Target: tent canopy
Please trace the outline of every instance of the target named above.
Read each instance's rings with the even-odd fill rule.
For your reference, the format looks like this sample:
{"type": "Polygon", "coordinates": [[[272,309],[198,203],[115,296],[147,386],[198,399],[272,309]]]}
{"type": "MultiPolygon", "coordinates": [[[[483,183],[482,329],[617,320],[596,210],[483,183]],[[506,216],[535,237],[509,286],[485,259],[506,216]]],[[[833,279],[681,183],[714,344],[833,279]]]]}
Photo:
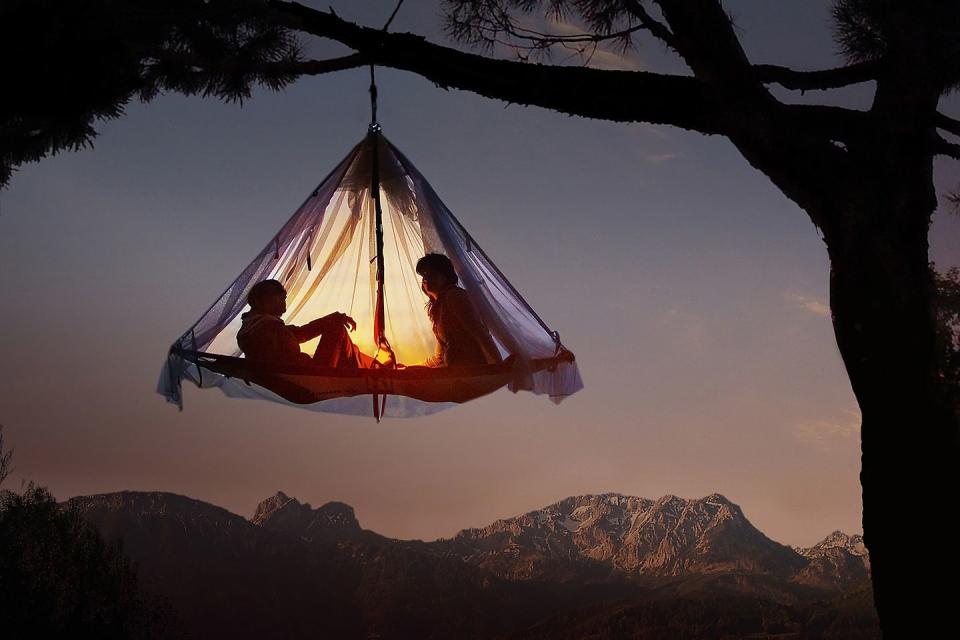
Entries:
{"type": "MultiPolygon", "coordinates": [[[[323,411],[361,415],[381,414],[370,403],[369,395],[387,396],[384,415],[400,417],[427,414],[506,386],[513,391],[526,390],[559,401],[583,387],[576,363],[556,358],[562,347],[558,336],[537,315],[471,237],[413,165],[375,127],[310,195],[282,228],[206,312],[172,346],[157,389],[170,401],[182,405],[181,380],[187,379],[202,387],[218,387],[229,396],[267,399],[323,411]],[[242,358],[236,339],[250,287],[265,279],[278,279],[288,291],[285,323],[300,325],[338,310],[355,318],[358,328],[350,336],[366,355],[377,353],[378,331],[383,331],[401,364],[419,364],[434,354],[436,344],[414,264],[426,253],[440,253],[449,257],[506,362],[477,368],[457,367],[433,371],[362,369],[351,372],[298,366],[256,366],[242,358]],[[376,321],[378,300],[382,300],[383,329],[376,321]],[[378,294],[378,272],[383,276],[382,294],[378,294]]],[[[313,353],[317,339],[300,345],[304,352],[313,353]]]]}

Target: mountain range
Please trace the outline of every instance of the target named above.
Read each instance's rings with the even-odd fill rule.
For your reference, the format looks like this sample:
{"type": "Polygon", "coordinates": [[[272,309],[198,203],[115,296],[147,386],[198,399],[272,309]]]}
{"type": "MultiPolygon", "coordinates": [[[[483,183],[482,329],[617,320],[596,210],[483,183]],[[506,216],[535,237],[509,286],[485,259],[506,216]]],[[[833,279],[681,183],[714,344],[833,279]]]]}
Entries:
{"type": "Polygon", "coordinates": [[[251,520],[189,497],[157,492],[124,492],[74,498],[67,503],[93,522],[108,539],[121,540],[127,554],[136,561],[145,588],[168,599],[188,637],[435,638],[660,638],[765,637],[779,632],[785,638],[879,638],[869,585],[869,565],[862,538],[836,531],[811,548],[791,548],[769,539],[749,522],[738,506],[719,494],[689,500],[670,495],[654,500],[611,493],[570,497],[547,507],[431,542],[392,539],[362,528],[349,504],[333,502],[314,508],[280,492],[259,503],[251,520]]]}

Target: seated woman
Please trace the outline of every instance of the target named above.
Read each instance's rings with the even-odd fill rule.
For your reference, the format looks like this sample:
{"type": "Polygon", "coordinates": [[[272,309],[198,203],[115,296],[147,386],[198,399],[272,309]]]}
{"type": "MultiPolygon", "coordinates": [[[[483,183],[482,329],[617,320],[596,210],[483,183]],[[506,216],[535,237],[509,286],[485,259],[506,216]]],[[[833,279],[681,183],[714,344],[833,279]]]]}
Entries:
{"type": "Polygon", "coordinates": [[[429,299],[427,310],[438,343],[436,354],[425,362],[424,366],[437,367],[479,365],[500,363],[502,358],[492,337],[465,290],[457,286],[458,277],[450,260],[442,254],[428,254],[417,262],[416,271],[422,278],[422,289],[429,299]]]}
{"type": "Polygon", "coordinates": [[[286,290],[278,280],[264,280],[254,285],[247,296],[251,310],[241,316],[242,324],[237,336],[238,345],[247,359],[276,362],[305,362],[327,367],[357,368],[370,366],[372,359],[359,351],[350,338],[346,329],[356,330],[356,322],[345,313],[335,312],[302,326],[286,325],[280,317],[286,312],[286,290]],[[321,335],[319,343],[312,358],[300,350],[300,344],[321,335]]]}

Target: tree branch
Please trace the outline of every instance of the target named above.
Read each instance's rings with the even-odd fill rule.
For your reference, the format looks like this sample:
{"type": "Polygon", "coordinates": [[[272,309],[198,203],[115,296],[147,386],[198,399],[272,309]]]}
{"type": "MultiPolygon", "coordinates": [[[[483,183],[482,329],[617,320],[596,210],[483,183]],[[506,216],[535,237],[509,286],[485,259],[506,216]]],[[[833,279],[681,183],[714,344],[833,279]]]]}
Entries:
{"type": "Polygon", "coordinates": [[[646,122],[671,125],[708,134],[722,133],[725,125],[723,112],[713,90],[694,78],[641,72],[614,71],[577,67],[543,65],[492,59],[433,44],[414,34],[392,33],[357,25],[341,19],[331,12],[319,11],[293,2],[270,0],[268,4],[276,10],[277,19],[286,27],[337,41],[357,51],[367,62],[416,73],[444,88],[457,88],[513,103],[538,106],[574,115],[624,122],[646,122]]]}
{"type": "Polygon", "coordinates": [[[652,35],[659,39],[665,44],[676,51],[678,51],[676,41],[674,35],[667,26],[656,20],[648,13],[639,0],[630,0],[627,5],[629,11],[652,35]]]}
{"type": "Polygon", "coordinates": [[[937,112],[935,122],[936,127],[957,136],[960,136],[960,121],[940,113],[937,112]]]}
{"type": "Polygon", "coordinates": [[[617,42],[625,49],[631,46],[633,34],[645,29],[668,46],[673,46],[673,37],[666,25],[653,18],[645,9],[640,0],[620,0],[614,3],[594,2],[586,3],[581,0],[553,0],[545,10],[548,16],[552,14],[562,19],[567,11],[579,13],[592,28],[588,32],[563,34],[525,27],[527,13],[536,2],[528,0],[446,0],[450,7],[445,13],[445,31],[456,41],[480,47],[488,52],[497,44],[516,50],[519,59],[528,60],[527,54],[549,52],[556,44],[573,51],[588,59],[587,50],[595,51],[599,43],[607,41],[617,42]]]}
{"type": "Polygon", "coordinates": [[[837,88],[865,82],[875,79],[878,71],[879,63],[875,61],[869,61],[831,69],[811,71],[797,71],[786,67],[774,65],[755,65],[754,70],[761,82],[778,84],[788,89],[804,91],[809,90],[823,90],[837,88]]]}
{"type": "Polygon", "coordinates": [[[793,133],[815,133],[825,136],[832,141],[840,141],[846,144],[856,144],[871,134],[868,113],[846,108],[827,105],[805,104],[788,104],[781,107],[782,113],[792,119],[794,129],[803,129],[793,133]]]}
{"type": "Polygon", "coordinates": [[[742,106],[748,103],[757,105],[767,101],[770,97],[764,86],[757,80],[747,57],[737,37],[730,20],[719,0],[656,0],[674,36],[678,51],[697,77],[742,106]]]}
{"type": "Polygon", "coordinates": [[[618,31],[609,33],[586,33],[562,34],[539,31],[517,25],[507,17],[500,22],[493,24],[478,24],[474,27],[476,31],[476,38],[484,43],[497,44],[529,51],[544,51],[557,44],[581,44],[588,45],[613,40],[621,40],[628,39],[634,33],[647,27],[640,24],[618,31]],[[501,31],[518,42],[505,41],[498,38],[501,31]]]}
{"type": "Polygon", "coordinates": [[[954,159],[960,160],[960,144],[948,142],[948,141],[939,136],[936,136],[934,142],[934,151],[936,155],[940,155],[950,157],[954,159]]]}
{"type": "Polygon", "coordinates": [[[168,66],[172,63],[182,68],[191,70],[197,74],[255,74],[267,76],[292,75],[318,75],[361,67],[369,64],[368,57],[357,53],[336,58],[321,60],[293,60],[282,62],[278,61],[274,62],[236,63],[213,65],[209,61],[193,55],[180,53],[182,54],[168,54],[149,65],[145,65],[146,69],[168,66]]]}
{"type": "MultiPolygon", "coordinates": [[[[357,53],[349,55],[325,60],[309,60],[299,61],[282,67],[283,70],[299,75],[318,75],[365,66],[369,64],[369,59],[362,54],[357,53]]],[[[269,71],[276,63],[263,65],[257,70],[269,71]]]]}

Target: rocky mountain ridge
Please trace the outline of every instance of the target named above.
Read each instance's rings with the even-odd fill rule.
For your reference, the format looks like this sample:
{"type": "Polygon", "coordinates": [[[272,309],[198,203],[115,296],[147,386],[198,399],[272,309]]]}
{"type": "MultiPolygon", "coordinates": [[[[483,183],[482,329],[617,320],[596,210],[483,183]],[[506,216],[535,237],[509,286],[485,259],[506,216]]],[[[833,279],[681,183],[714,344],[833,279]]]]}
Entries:
{"type": "Polygon", "coordinates": [[[719,494],[688,500],[670,494],[655,500],[612,493],[572,497],[524,515],[498,521],[484,528],[460,531],[447,545],[468,560],[511,579],[558,578],[547,574],[555,564],[604,566],[613,571],[630,575],[676,577],[692,573],[731,571],[790,574],[808,564],[797,552],[766,537],[747,520],[738,506],[719,494]]]}
{"type": "Polygon", "coordinates": [[[839,530],[832,533],[811,548],[795,548],[795,551],[807,559],[808,563],[796,577],[796,582],[827,588],[844,588],[851,584],[864,581],[869,577],[870,565],[868,554],[861,535],[849,535],[839,530]]]}
{"type": "MultiPolygon", "coordinates": [[[[613,493],[574,496],[519,516],[498,520],[483,528],[464,529],[448,540],[395,542],[399,544],[418,545],[421,550],[454,557],[507,581],[555,581],[631,579],[674,581],[692,576],[722,576],[734,574],[773,578],[802,586],[835,591],[866,581],[870,570],[862,538],[836,531],[811,548],[794,548],[772,541],[750,523],[739,506],[717,492],[700,499],[684,499],[670,494],[655,500],[613,493]]],[[[258,504],[252,523],[306,540],[326,540],[359,535],[362,530],[351,507],[334,501],[315,509],[280,492],[258,504]]]]}
{"type": "Polygon", "coordinates": [[[868,583],[857,537],[835,532],[810,549],[795,550],[772,541],[752,526],[737,506],[718,493],[692,501],[668,495],[655,500],[611,493],[570,497],[543,508],[434,541],[394,540],[362,528],[350,506],[335,501],[316,508],[280,492],[259,503],[251,520],[185,496],[156,492],[122,492],[75,498],[68,502],[95,524],[108,539],[122,539],[125,551],[139,564],[146,587],[170,599],[196,637],[315,637],[316,628],[325,630],[321,637],[502,637],[561,612],[608,602],[700,602],[702,597],[774,603],[780,613],[802,626],[806,602],[828,602],[868,583]]]}
{"type": "Polygon", "coordinates": [[[859,557],[868,558],[868,553],[863,541],[862,535],[849,535],[837,529],[815,545],[809,548],[793,547],[797,552],[806,557],[815,557],[828,552],[833,549],[843,549],[854,555],[859,557]]]}
{"type": "Polygon", "coordinates": [[[281,531],[308,540],[339,535],[347,535],[361,532],[360,525],[351,506],[338,502],[329,502],[314,510],[309,503],[302,503],[279,491],[274,495],[259,503],[251,520],[255,525],[277,531],[281,531]]]}

